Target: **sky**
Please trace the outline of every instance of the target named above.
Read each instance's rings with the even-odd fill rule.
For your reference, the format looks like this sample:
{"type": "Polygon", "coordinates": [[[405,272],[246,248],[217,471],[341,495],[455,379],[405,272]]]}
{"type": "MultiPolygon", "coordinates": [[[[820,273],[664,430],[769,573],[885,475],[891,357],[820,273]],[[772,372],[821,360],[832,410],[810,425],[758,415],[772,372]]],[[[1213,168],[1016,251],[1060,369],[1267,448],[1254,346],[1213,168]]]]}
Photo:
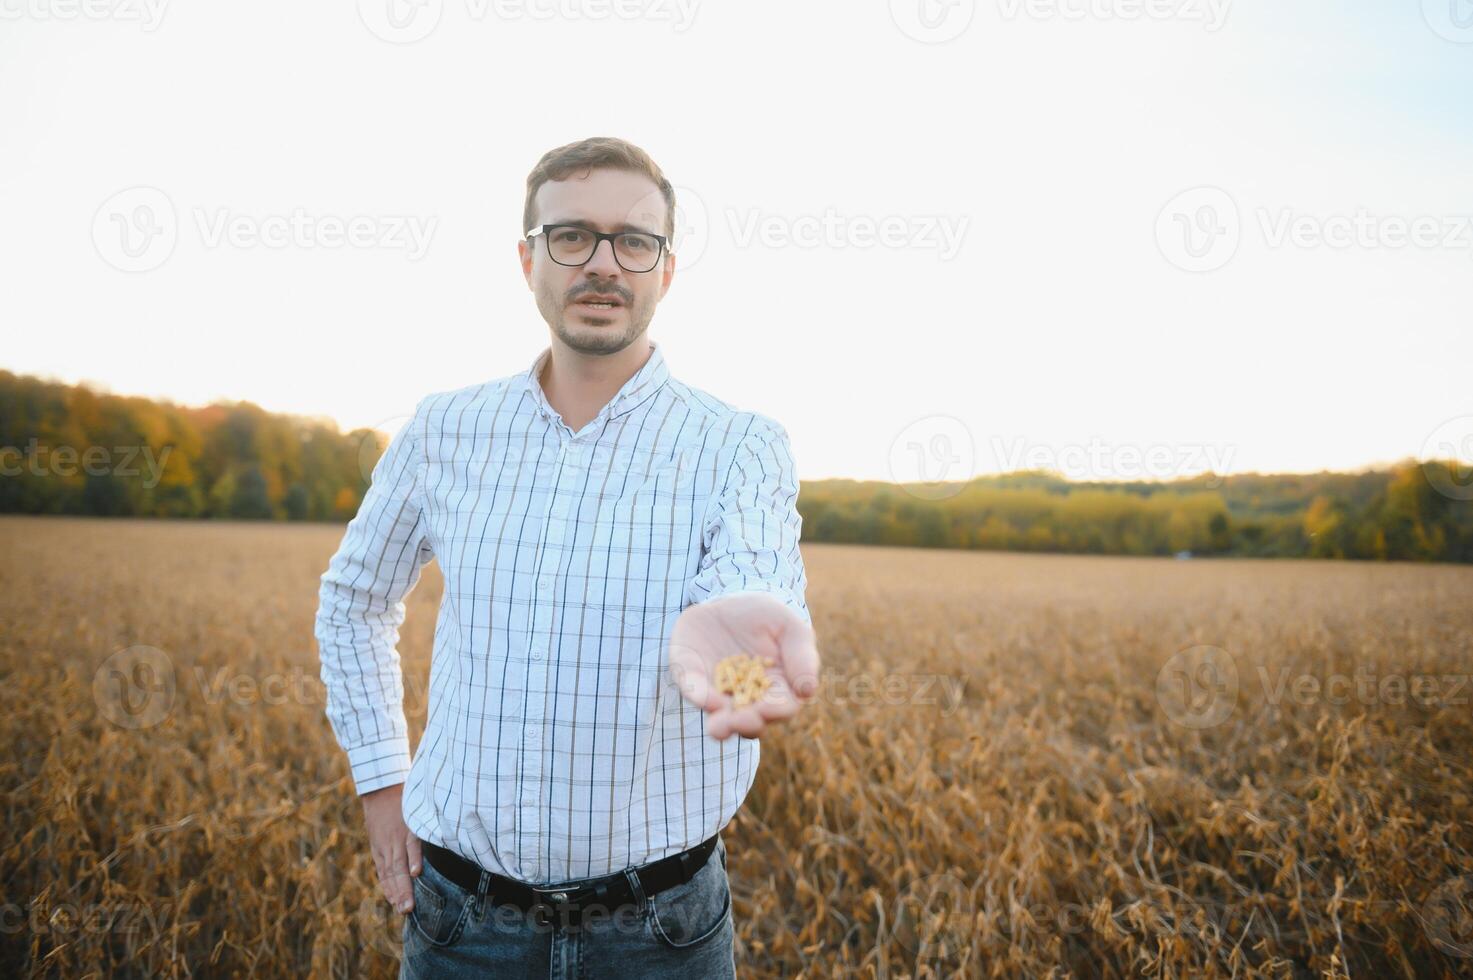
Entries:
{"type": "Polygon", "coordinates": [[[223,398],[392,432],[422,396],[523,371],[550,340],[515,257],[527,173],[545,150],[591,135],[619,135],[647,149],[677,189],[676,278],[649,327],[676,378],[785,425],[802,478],[952,479],[1042,465],[1076,478],[1170,478],[1202,472],[1345,470],[1427,454],[1473,458],[1473,145],[1466,96],[1473,84],[1473,10],[1466,0],[1243,0],[875,0],[805,4],[684,0],[373,0],[317,5],[271,0],[238,6],[190,0],[0,0],[0,368],[196,405],[223,398]]]}

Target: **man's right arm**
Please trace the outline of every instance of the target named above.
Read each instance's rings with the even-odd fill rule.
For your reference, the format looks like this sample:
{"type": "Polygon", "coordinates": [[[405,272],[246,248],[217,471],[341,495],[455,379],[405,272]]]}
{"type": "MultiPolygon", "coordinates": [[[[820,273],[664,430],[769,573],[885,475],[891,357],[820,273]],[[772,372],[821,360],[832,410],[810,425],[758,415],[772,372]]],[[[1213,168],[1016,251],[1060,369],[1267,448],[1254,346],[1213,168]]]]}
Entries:
{"type": "Polygon", "coordinates": [[[419,484],[424,467],[423,412],[419,410],[392,440],[374,468],[367,494],[321,580],[315,630],[327,698],[326,713],[339,743],[347,754],[355,786],[360,795],[406,781],[410,760],[407,727],[403,711],[403,676],[396,647],[405,613],[404,599],[417,583],[423,566],[433,557],[427,536],[419,484]]]}
{"type": "Polygon", "coordinates": [[[336,737],[348,757],[352,778],[362,801],[375,865],[385,897],[402,913],[414,904],[406,876],[420,873],[420,844],[405,828],[402,813],[402,790],[410,765],[408,734],[403,708],[403,674],[396,646],[405,613],[404,599],[417,583],[423,566],[434,556],[427,535],[421,490],[424,467],[424,402],[391,442],[373,470],[369,488],[321,582],[315,630],[327,698],[326,713],[336,737]]]}

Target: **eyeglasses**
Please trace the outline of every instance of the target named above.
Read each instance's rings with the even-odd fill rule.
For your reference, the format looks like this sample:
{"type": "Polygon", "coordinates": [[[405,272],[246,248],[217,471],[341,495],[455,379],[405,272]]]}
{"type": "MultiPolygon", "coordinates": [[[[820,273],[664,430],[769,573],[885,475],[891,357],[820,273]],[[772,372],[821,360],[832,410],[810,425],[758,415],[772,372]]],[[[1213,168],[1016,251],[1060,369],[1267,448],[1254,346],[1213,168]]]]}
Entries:
{"type": "Polygon", "coordinates": [[[575,267],[586,264],[602,241],[610,240],[617,264],[627,272],[636,273],[648,272],[658,264],[663,251],[670,251],[667,237],[650,233],[636,232],[602,233],[572,224],[543,224],[527,231],[526,237],[529,241],[539,234],[545,238],[549,255],[556,264],[575,267]]]}

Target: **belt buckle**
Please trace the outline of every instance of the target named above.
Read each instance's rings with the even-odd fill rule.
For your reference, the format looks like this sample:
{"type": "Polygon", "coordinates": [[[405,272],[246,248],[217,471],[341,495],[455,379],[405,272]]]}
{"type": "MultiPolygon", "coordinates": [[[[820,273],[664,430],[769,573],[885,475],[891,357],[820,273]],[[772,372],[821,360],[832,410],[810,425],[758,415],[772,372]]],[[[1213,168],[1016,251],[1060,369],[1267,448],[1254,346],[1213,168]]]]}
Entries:
{"type": "Polygon", "coordinates": [[[571,894],[578,889],[564,887],[544,887],[530,886],[534,896],[533,904],[531,909],[535,922],[541,927],[547,927],[550,923],[547,917],[549,909],[555,908],[561,913],[569,904],[571,894]]]}

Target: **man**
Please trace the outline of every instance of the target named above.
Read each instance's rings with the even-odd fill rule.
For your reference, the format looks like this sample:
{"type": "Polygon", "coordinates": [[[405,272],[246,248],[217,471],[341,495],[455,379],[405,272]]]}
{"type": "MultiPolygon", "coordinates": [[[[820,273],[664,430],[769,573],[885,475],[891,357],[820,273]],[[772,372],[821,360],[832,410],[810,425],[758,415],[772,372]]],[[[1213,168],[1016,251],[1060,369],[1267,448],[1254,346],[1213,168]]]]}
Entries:
{"type": "Polygon", "coordinates": [[[424,398],[375,466],[369,491],[323,577],[316,626],[331,727],[348,755],[383,894],[405,918],[402,976],[733,976],[731,899],[721,832],[753,785],[764,726],[792,717],[818,690],[819,659],[806,602],[795,470],[785,429],[771,418],[734,408],[673,378],[647,326],[674,277],[674,191],[647,153],[621,140],[595,137],[547,152],[528,178],[520,259],[552,343],[523,373],[424,398]],[[433,556],[445,580],[434,640],[426,727],[411,765],[396,644],[406,597],[433,556]],[[738,704],[715,683],[716,663],[739,653],[765,660],[770,688],[753,703],[738,704]]]}

